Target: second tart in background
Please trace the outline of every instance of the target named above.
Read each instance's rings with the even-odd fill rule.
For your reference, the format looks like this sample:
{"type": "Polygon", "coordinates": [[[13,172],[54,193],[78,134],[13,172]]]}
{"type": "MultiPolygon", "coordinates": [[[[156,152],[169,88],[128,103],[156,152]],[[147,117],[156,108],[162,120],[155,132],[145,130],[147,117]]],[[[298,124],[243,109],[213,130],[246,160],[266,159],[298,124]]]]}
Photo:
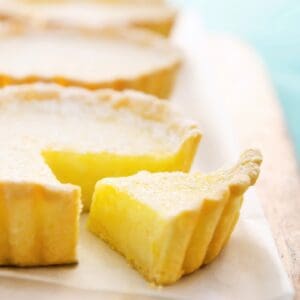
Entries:
{"type": "Polygon", "coordinates": [[[125,26],[143,28],[151,30],[164,36],[169,36],[176,18],[176,9],[162,1],[120,0],[54,0],[50,1],[44,0],[0,0],[0,16],[14,17],[21,18],[25,21],[31,21],[44,22],[48,24],[66,25],[71,26],[98,29],[104,26],[125,26]]]}
{"type": "Polygon", "coordinates": [[[51,82],[66,86],[78,86],[90,89],[109,88],[118,90],[131,89],[138,90],[164,98],[171,94],[180,62],[180,52],[166,40],[148,31],[124,28],[105,28],[99,31],[81,30],[66,28],[51,28],[35,25],[22,27],[8,21],[7,26],[0,28],[0,86],[37,82],[51,82]]]}

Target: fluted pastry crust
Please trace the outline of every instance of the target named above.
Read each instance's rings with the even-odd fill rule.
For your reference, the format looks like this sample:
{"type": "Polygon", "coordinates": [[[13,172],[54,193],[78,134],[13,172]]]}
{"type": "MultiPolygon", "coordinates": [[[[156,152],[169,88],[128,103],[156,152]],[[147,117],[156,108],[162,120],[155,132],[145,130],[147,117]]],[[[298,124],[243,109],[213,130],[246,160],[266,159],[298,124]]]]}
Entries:
{"type": "Polygon", "coordinates": [[[214,260],[225,246],[236,224],[245,191],[255,183],[259,174],[262,157],[259,151],[251,149],[242,154],[237,164],[231,168],[219,170],[205,175],[200,173],[188,174],[177,172],[168,172],[152,174],[148,172],[141,172],[133,176],[121,178],[106,178],[98,182],[95,191],[88,223],[89,229],[108,243],[119,252],[148,280],[157,284],[162,285],[174,283],[183,275],[193,272],[203,265],[209,263],[214,260]]]}

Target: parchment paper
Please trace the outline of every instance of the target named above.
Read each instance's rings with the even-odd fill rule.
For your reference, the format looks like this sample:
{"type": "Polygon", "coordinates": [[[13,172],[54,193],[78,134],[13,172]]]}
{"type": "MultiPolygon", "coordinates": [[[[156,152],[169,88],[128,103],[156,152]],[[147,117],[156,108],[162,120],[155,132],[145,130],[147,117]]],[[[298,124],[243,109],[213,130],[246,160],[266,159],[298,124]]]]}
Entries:
{"type": "MultiPolygon", "coordinates": [[[[0,299],[61,299],[223,299],[263,299],[292,299],[293,291],[276,250],[272,237],[253,189],[247,193],[239,222],[229,244],[215,262],[190,275],[185,277],[172,286],[161,288],[154,287],[145,281],[136,271],[132,269],[120,255],[113,251],[103,242],[87,231],[85,227],[86,216],[81,217],[81,226],[79,248],[79,264],[72,266],[21,269],[15,268],[0,268],[0,299]]],[[[214,83],[214,72],[209,63],[209,50],[205,42],[206,34],[192,13],[182,15],[173,39],[183,48],[186,61],[177,86],[173,99],[181,110],[200,123],[204,134],[194,168],[206,171],[217,168],[238,158],[239,149],[235,142],[232,128],[228,119],[225,107],[214,83]]]]}

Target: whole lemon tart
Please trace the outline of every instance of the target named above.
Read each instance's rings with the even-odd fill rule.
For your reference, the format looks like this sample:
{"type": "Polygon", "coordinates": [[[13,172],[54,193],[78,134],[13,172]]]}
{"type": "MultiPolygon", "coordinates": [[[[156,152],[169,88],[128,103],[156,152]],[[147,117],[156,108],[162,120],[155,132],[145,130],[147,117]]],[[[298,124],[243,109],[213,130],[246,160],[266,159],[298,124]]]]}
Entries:
{"type": "Polygon", "coordinates": [[[125,256],[130,263],[148,280],[160,285],[171,284],[178,280],[182,275],[190,273],[213,260],[225,246],[237,222],[245,191],[254,184],[258,176],[262,158],[260,152],[256,150],[248,150],[242,154],[238,163],[230,169],[222,169],[212,173],[206,174],[197,173],[189,174],[178,172],[169,172],[157,173],[141,172],[133,176],[121,178],[107,178],[97,182],[87,226],[91,231],[106,241],[116,250],[125,256]]]}
{"type": "Polygon", "coordinates": [[[133,89],[156,95],[160,97],[167,97],[171,93],[180,61],[180,55],[177,49],[173,47],[164,39],[152,33],[134,29],[106,28],[98,31],[84,30],[79,30],[68,28],[48,28],[41,26],[19,26],[11,21],[0,27],[0,86],[16,84],[39,82],[51,82],[66,86],[78,86],[90,89],[111,88],[118,90],[133,89]]]}
{"type": "Polygon", "coordinates": [[[67,88],[50,84],[35,84],[3,88],[0,92],[0,259],[0,264],[27,265],[41,265],[67,263],[76,261],[76,249],[81,187],[84,209],[88,210],[95,183],[103,177],[131,175],[140,170],[158,171],[189,170],[201,135],[196,124],[186,120],[172,108],[168,102],[160,101],[154,97],[133,91],[119,92],[109,90],[91,91],[78,88],[67,88]]]}
{"type": "Polygon", "coordinates": [[[119,0],[115,1],[99,0],[56,0],[52,1],[38,0],[0,0],[0,15],[15,18],[13,17],[21,18],[25,21],[33,21],[44,22],[48,24],[52,24],[91,28],[100,28],[104,26],[126,26],[143,28],[148,29],[168,37],[170,33],[176,18],[176,10],[172,7],[160,1],[129,1],[119,0]]]}

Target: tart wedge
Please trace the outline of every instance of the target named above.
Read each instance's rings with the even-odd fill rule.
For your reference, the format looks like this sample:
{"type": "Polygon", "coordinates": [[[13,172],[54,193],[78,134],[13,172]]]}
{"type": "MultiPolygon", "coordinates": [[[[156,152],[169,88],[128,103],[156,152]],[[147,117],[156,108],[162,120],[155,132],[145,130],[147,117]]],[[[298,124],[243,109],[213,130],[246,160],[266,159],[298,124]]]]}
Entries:
{"type": "Polygon", "coordinates": [[[46,28],[42,26],[20,26],[12,22],[7,22],[5,26],[0,27],[0,86],[38,82],[46,82],[55,83],[65,86],[79,86],[93,90],[101,88],[112,88],[117,90],[132,89],[141,91],[163,97],[167,97],[171,92],[180,62],[180,54],[165,40],[152,33],[139,30],[127,29],[107,28],[99,31],[81,30],[62,28],[46,28]]]}
{"type": "Polygon", "coordinates": [[[183,275],[193,272],[203,265],[212,261],[224,247],[230,236],[238,219],[243,196],[248,187],[254,184],[259,174],[259,170],[262,159],[260,153],[255,150],[249,150],[242,154],[238,163],[230,169],[224,169],[205,175],[200,173],[186,174],[179,172],[169,172],[157,173],[141,172],[133,176],[121,178],[107,178],[97,182],[87,226],[94,233],[110,244],[112,248],[124,255],[127,259],[146,279],[157,284],[162,285],[174,283],[183,275]]]}
{"type": "Polygon", "coordinates": [[[43,265],[76,262],[76,249],[80,203],[80,188],[81,186],[84,209],[88,210],[96,181],[104,177],[131,175],[140,170],[162,171],[167,170],[176,170],[189,171],[200,137],[199,128],[193,123],[185,120],[175,112],[168,102],[161,101],[151,96],[129,91],[120,93],[112,90],[92,91],[76,88],[67,88],[50,84],[35,84],[3,88],[0,93],[0,265],[43,265]]]}
{"type": "Polygon", "coordinates": [[[65,25],[70,26],[99,29],[104,26],[126,26],[144,28],[149,29],[165,36],[169,35],[176,18],[176,10],[162,1],[129,1],[119,0],[115,1],[99,0],[56,0],[52,1],[38,0],[0,0],[0,15],[15,18],[23,18],[24,22],[31,21],[43,22],[47,24],[65,25]]]}

